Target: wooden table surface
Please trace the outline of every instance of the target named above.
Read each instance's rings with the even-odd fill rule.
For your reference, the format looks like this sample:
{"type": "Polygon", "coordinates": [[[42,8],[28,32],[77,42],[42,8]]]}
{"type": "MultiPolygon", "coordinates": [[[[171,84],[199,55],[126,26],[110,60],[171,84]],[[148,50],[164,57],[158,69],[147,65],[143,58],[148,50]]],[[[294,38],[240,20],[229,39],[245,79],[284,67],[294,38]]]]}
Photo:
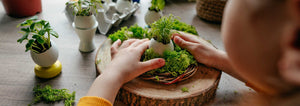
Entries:
{"type": "MultiPolygon", "coordinates": [[[[96,50],[90,53],[81,53],[78,49],[79,43],[79,39],[72,27],[70,19],[67,16],[65,10],[65,3],[69,0],[42,0],[42,4],[43,12],[37,15],[41,19],[48,20],[53,28],[60,35],[59,39],[51,39],[56,42],[59,50],[59,60],[61,61],[63,69],[61,74],[57,77],[48,80],[37,78],[34,73],[33,69],[35,65],[30,56],[30,52],[25,52],[25,43],[21,44],[17,43],[17,39],[21,37],[19,30],[16,26],[20,23],[29,18],[14,18],[6,15],[2,4],[0,6],[0,106],[23,106],[29,104],[33,98],[33,94],[32,90],[35,85],[39,84],[44,85],[48,84],[53,86],[55,88],[66,88],[72,91],[76,91],[76,102],[87,93],[88,90],[96,76],[96,71],[94,61],[96,53],[96,50]]],[[[202,21],[197,17],[195,8],[196,4],[195,2],[190,2],[174,0],[168,0],[167,4],[164,10],[164,14],[172,14],[181,17],[181,21],[195,26],[200,36],[212,42],[219,49],[224,50],[224,49],[220,34],[220,25],[212,24],[202,21]]],[[[244,92],[250,92],[254,91],[247,87],[241,82],[224,73],[223,72],[215,98],[209,105],[235,105],[244,92]]],[[[141,0],[141,8],[128,20],[122,22],[120,26],[129,26],[136,23],[141,26],[145,26],[144,17],[148,7],[150,6],[150,0],[141,0]]],[[[108,36],[97,33],[94,40],[97,48],[108,36]]],[[[108,33],[111,33],[119,28],[115,27],[108,33]]],[[[114,105],[124,105],[117,101],[114,105]]],[[[58,103],[57,105],[61,105],[64,103],[58,103]]]]}

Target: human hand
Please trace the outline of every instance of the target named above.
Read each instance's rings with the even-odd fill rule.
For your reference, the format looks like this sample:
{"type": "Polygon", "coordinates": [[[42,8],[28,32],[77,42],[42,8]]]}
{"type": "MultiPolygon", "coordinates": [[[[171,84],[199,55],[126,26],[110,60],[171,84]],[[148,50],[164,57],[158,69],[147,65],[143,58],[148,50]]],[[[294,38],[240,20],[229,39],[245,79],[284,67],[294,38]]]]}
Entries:
{"type": "Polygon", "coordinates": [[[203,39],[202,39],[197,36],[182,32],[177,33],[173,34],[173,37],[172,37],[175,43],[181,47],[188,50],[195,58],[198,62],[204,64],[208,66],[214,66],[214,64],[217,59],[221,53],[222,51],[216,49],[214,46],[203,39]]]}
{"type": "Polygon", "coordinates": [[[124,41],[122,45],[120,40],[118,40],[112,45],[111,50],[112,60],[110,64],[106,69],[110,71],[105,71],[108,72],[103,74],[108,74],[115,78],[119,78],[119,80],[122,81],[122,85],[123,84],[131,80],[145,72],[154,69],[161,67],[165,64],[165,63],[164,59],[160,58],[149,60],[150,61],[141,62],[140,59],[145,50],[147,49],[149,44],[149,40],[147,39],[140,40],[136,39],[131,39],[124,41]]]}

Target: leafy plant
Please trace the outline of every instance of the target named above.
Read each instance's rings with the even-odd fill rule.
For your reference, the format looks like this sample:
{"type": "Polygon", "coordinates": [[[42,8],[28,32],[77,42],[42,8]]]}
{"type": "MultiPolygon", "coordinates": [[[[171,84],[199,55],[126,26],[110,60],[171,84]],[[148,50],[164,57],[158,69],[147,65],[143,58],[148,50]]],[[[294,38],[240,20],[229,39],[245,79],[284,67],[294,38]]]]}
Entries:
{"type": "Polygon", "coordinates": [[[157,21],[153,23],[152,22],[150,33],[151,35],[155,40],[164,44],[168,44],[169,43],[171,38],[171,33],[172,35],[171,31],[173,27],[175,18],[173,15],[171,15],[167,17],[165,16],[163,17],[157,21]]]}
{"type": "Polygon", "coordinates": [[[26,53],[29,49],[30,50],[36,53],[41,53],[47,50],[51,47],[50,37],[51,35],[57,38],[58,38],[58,33],[54,31],[51,27],[49,22],[44,20],[38,20],[36,16],[35,16],[23,22],[16,27],[18,27],[22,26],[20,34],[21,32],[23,35],[19,40],[18,38],[17,42],[21,43],[25,40],[28,40],[27,44],[25,45],[26,49],[25,51],[26,53]],[[31,38],[27,38],[30,36],[32,36],[31,38]]]}
{"type": "Polygon", "coordinates": [[[35,98],[34,99],[29,105],[30,105],[42,102],[49,104],[49,103],[53,103],[58,102],[63,100],[65,105],[66,106],[72,106],[72,105],[75,101],[75,91],[71,93],[69,93],[69,90],[65,89],[52,89],[50,85],[46,85],[43,89],[40,85],[38,85],[33,88],[35,98]]]}
{"type": "MultiPolygon", "coordinates": [[[[77,2],[72,4],[71,8],[75,9],[77,10],[76,15],[77,16],[88,16],[92,15],[92,9],[93,9],[97,12],[95,13],[99,12],[97,10],[97,6],[102,7],[102,1],[100,0],[89,0],[91,1],[85,0],[78,0],[77,2]]],[[[67,5],[71,2],[67,2],[66,5],[67,5]]]]}
{"type": "Polygon", "coordinates": [[[149,10],[153,10],[157,12],[163,10],[165,6],[165,0],[152,0],[151,3],[151,7],[149,7],[149,10]]]}

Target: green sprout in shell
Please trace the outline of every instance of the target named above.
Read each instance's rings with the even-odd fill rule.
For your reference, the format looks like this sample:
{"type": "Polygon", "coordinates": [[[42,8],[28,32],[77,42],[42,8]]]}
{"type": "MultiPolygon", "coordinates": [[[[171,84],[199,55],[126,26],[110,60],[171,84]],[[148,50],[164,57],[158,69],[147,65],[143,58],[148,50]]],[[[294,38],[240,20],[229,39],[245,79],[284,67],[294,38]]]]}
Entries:
{"type": "Polygon", "coordinates": [[[50,36],[54,36],[54,37],[58,38],[58,33],[54,31],[51,27],[49,22],[44,20],[38,20],[36,16],[35,16],[23,22],[16,27],[22,27],[20,33],[24,34],[23,35],[20,39],[17,40],[17,42],[21,43],[25,40],[27,40],[28,41],[26,45],[26,53],[29,49],[30,50],[36,53],[42,53],[49,49],[51,47],[50,36]],[[29,37],[30,36],[32,37],[29,37]]]}
{"type": "Polygon", "coordinates": [[[165,0],[152,0],[151,3],[151,7],[149,7],[149,10],[153,10],[157,12],[163,10],[165,6],[165,0]]]}
{"type": "Polygon", "coordinates": [[[170,43],[170,38],[171,40],[172,33],[171,31],[174,25],[175,16],[171,15],[167,17],[166,16],[153,23],[152,22],[150,33],[151,35],[155,40],[164,44],[166,44],[170,43]]]}

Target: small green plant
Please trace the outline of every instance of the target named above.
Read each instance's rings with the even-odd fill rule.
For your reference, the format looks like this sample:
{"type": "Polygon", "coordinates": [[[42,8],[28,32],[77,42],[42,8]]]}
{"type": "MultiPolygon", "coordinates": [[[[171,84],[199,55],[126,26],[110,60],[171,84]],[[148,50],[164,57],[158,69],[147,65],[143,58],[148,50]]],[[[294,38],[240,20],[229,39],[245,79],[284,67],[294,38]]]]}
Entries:
{"type": "Polygon", "coordinates": [[[157,12],[163,10],[165,6],[165,0],[152,0],[151,3],[151,7],[149,7],[149,10],[153,10],[157,12]]]}
{"type": "Polygon", "coordinates": [[[69,90],[65,89],[52,89],[50,85],[46,85],[43,89],[40,85],[38,85],[33,88],[35,98],[34,99],[29,105],[30,106],[30,105],[38,103],[43,102],[48,104],[58,102],[63,100],[65,105],[66,106],[72,106],[75,101],[75,91],[71,93],[69,93],[69,90]]]}
{"type": "MultiPolygon", "coordinates": [[[[89,0],[91,1],[85,0],[78,0],[78,1],[72,4],[71,8],[75,9],[78,11],[75,13],[73,13],[77,15],[75,16],[88,16],[92,15],[92,9],[93,9],[97,12],[95,13],[99,12],[97,10],[97,6],[102,7],[102,3],[101,0],[89,0]]],[[[67,2],[66,5],[67,5],[71,2],[67,2]]]]}
{"type": "Polygon", "coordinates": [[[23,35],[20,39],[17,40],[17,42],[21,43],[25,40],[27,40],[28,41],[26,45],[25,44],[26,49],[25,51],[26,53],[29,49],[30,50],[36,53],[42,53],[49,49],[51,46],[50,37],[51,35],[57,38],[58,38],[58,33],[54,31],[51,27],[49,22],[44,20],[38,20],[36,16],[35,16],[23,22],[16,27],[22,27],[20,33],[24,34],[23,35]],[[32,36],[31,38],[28,36],[32,36]]]}
{"type": "Polygon", "coordinates": [[[169,15],[168,17],[165,16],[163,17],[157,21],[153,23],[152,22],[150,33],[151,35],[155,40],[164,44],[166,44],[170,43],[170,40],[172,35],[172,31],[171,31],[173,27],[175,18],[173,15],[169,15]]]}
{"type": "Polygon", "coordinates": [[[184,87],[180,90],[183,92],[189,92],[189,89],[186,87],[184,87]]]}

